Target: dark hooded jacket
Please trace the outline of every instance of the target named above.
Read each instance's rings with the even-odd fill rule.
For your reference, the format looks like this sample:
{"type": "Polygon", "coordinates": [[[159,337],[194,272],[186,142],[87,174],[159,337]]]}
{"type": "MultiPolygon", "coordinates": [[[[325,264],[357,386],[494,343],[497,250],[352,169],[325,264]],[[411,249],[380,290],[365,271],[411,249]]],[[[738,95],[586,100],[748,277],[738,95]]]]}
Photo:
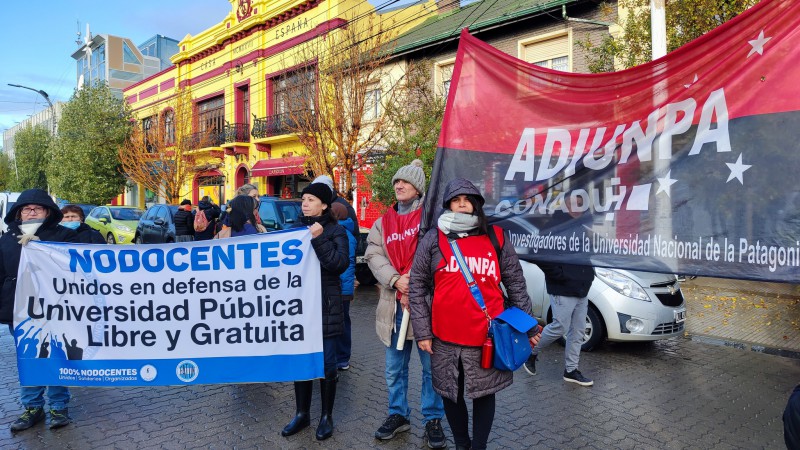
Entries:
{"type": "Polygon", "coordinates": [[[16,282],[21,252],[21,246],[17,238],[23,234],[20,228],[21,221],[17,218],[22,208],[28,205],[41,205],[49,210],[48,216],[35,234],[41,241],[62,242],[77,242],[77,234],[72,230],[60,225],[63,215],[50,196],[44,191],[40,189],[30,189],[21,193],[17,201],[9,212],[5,220],[8,225],[8,231],[0,239],[0,281],[2,285],[0,289],[0,323],[9,324],[13,322],[13,316],[16,282]]]}
{"type": "Polygon", "coordinates": [[[340,276],[349,266],[349,244],[345,229],[329,214],[324,214],[319,217],[310,217],[302,216],[300,221],[294,227],[303,227],[318,223],[323,226],[323,233],[311,240],[312,246],[320,262],[322,287],[322,315],[323,337],[327,338],[338,336],[343,332],[344,320],[341,292],[340,276]]]}
{"type": "Polygon", "coordinates": [[[106,242],[102,235],[96,230],[92,228],[88,225],[84,223],[81,223],[76,230],[77,236],[77,242],[83,243],[98,244],[106,244],[106,242]]]}
{"type": "MultiPolygon", "coordinates": [[[[481,348],[463,346],[442,341],[434,337],[432,325],[432,301],[434,289],[434,273],[444,267],[445,263],[439,247],[439,235],[438,228],[431,228],[421,239],[418,245],[410,275],[409,297],[412,325],[416,341],[433,339],[433,354],[431,358],[431,366],[434,390],[442,396],[454,401],[458,399],[458,364],[460,360],[463,367],[465,379],[465,396],[474,399],[497,392],[512,384],[512,372],[480,368],[481,348]]],[[[498,256],[501,279],[508,295],[507,306],[516,306],[524,311],[531,311],[531,302],[527,292],[525,278],[517,256],[509,239],[504,239],[502,247],[498,256]]],[[[484,199],[476,187],[466,180],[456,179],[449,183],[444,191],[443,206],[449,207],[449,200],[459,195],[469,195],[476,196],[482,206],[484,199]]],[[[476,229],[469,235],[478,235],[483,232],[476,229]]],[[[474,298],[464,298],[464,302],[475,302],[474,298]]]]}
{"type": "Polygon", "coordinates": [[[180,206],[174,215],[174,219],[176,236],[190,236],[194,237],[194,216],[192,212],[184,209],[184,206],[180,206]]]}

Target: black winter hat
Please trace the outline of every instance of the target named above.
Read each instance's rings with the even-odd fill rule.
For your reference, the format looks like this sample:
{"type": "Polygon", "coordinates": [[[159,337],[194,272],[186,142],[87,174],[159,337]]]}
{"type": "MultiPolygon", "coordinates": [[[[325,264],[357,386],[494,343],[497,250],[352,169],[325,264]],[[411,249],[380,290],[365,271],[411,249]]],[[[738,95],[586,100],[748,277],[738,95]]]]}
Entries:
{"type": "Polygon", "coordinates": [[[310,194],[318,198],[330,208],[333,200],[333,193],[327,185],[323,183],[312,183],[303,189],[301,196],[305,194],[310,194]]]}
{"type": "Polygon", "coordinates": [[[63,214],[48,193],[41,189],[29,189],[22,192],[4,220],[8,225],[17,220],[18,213],[24,206],[33,204],[43,206],[49,210],[49,215],[45,221],[46,224],[53,223],[59,223],[63,218],[63,214]]]}
{"type": "Polygon", "coordinates": [[[454,198],[460,195],[465,195],[474,197],[478,204],[478,208],[482,208],[485,202],[484,198],[472,182],[463,178],[457,178],[450,181],[446,186],[444,190],[442,206],[445,210],[450,208],[450,201],[454,198]]]}

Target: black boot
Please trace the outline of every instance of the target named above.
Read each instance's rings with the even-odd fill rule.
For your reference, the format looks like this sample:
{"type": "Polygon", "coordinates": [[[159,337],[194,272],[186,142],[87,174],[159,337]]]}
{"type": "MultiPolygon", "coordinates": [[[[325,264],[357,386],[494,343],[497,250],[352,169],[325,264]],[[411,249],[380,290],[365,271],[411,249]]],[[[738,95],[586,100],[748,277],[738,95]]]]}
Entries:
{"type": "Polygon", "coordinates": [[[313,382],[311,381],[294,382],[296,403],[296,415],[288,425],[284,427],[281,433],[282,436],[292,436],[310,425],[310,407],[312,394],[313,382]]]}
{"type": "Polygon", "coordinates": [[[320,380],[321,398],[322,413],[319,424],[316,430],[316,440],[324,440],[332,436],[333,432],[333,426],[332,413],[336,392],[336,373],[328,375],[325,379],[320,380]]]}

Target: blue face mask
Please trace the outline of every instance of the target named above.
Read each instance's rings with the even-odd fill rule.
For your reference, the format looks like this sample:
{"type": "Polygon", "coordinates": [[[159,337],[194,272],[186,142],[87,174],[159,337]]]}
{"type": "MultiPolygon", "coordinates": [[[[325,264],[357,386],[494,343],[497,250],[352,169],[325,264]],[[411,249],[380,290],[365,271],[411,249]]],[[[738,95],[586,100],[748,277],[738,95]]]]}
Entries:
{"type": "Polygon", "coordinates": [[[74,230],[78,228],[80,226],[81,222],[77,221],[73,221],[69,222],[61,222],[60,225],[74,230]]]}

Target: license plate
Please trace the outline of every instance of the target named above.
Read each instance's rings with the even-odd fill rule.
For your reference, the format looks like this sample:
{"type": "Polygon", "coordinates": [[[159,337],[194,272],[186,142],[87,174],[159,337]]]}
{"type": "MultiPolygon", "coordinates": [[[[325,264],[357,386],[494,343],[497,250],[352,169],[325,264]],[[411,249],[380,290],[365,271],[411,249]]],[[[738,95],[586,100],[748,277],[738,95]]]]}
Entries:
{"type": "Polygon", "coordinates": [[[681,309],[679,310],[675,310],[674,313],[675,322],[677,323],[681,323],[685,321],[686,319],[686,309],[681,309]]]}

